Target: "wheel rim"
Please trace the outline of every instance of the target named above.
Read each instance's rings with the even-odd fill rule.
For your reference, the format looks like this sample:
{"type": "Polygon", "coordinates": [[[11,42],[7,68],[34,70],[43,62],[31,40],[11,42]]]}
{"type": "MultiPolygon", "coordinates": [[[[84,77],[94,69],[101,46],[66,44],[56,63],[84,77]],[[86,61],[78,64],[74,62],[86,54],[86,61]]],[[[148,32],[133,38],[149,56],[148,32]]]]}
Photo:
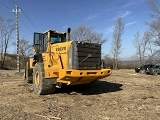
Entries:
{"type": "Polygon", "coordinates": [[[36,72],[35,77],[35,84],[37,88],[39,86],[40,80],[39,74],[40,73],[36,72]]]}

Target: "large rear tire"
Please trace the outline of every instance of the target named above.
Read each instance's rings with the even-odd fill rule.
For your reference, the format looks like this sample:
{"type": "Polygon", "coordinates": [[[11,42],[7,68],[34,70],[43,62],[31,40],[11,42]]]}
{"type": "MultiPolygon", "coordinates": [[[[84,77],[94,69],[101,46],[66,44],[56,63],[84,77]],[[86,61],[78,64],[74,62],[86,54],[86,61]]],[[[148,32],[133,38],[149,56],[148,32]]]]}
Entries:
{"type": "Polygon", "coordinates": [[[34,68],[33,71],[33,85],[34,91],[36,94],[43,95],[50,94],[54,92],[56,88],[56,83],[55,79],[45,79],[45,76],[44,67],[43,63],[36,63],[34,68]]]}
{"type": "Polygon", "coordinates": [[[32,76],[33,72],[33,69],[31,67],[30,69],[27,61],[24,74],[24,80],[28,83],[33,83],[33,74],[32,76]]]}

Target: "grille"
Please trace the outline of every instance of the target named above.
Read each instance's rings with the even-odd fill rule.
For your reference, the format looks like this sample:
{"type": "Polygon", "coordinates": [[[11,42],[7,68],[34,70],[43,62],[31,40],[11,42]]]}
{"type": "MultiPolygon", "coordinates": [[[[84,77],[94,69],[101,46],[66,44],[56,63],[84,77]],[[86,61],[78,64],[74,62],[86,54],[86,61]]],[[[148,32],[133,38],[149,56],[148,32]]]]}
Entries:
{"type": "Polygon", "coordinates": [[[70,66],[69,68],[75,69],[79,69],[83,70],[88,69],[101,69],[101,46],[100,44],[92,43],[87,43],[74,41],[72,44],[70,51],[70,56],[69,54],[70,62],[70,66]]]}

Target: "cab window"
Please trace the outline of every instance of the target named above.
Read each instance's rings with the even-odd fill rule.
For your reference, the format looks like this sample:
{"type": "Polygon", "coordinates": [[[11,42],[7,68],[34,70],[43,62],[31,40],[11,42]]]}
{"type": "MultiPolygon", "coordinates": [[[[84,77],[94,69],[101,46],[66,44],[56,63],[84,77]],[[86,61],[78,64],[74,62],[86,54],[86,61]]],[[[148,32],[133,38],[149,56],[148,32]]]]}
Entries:
{"type": "Polygon", "coordinates": [[[66,40],[66,34],[64,33],[65,34],[56,33],[53,31],[51,31],[50,36],[50,42],[53,43],[59,43],[67,41],[66,40]]]}
{"type": "Polygon", "coordinates": [[[53,35],[55,36],[51,36],[51,43],[57,43],[62,42],[61,37],[58,35],[53,35]]]}

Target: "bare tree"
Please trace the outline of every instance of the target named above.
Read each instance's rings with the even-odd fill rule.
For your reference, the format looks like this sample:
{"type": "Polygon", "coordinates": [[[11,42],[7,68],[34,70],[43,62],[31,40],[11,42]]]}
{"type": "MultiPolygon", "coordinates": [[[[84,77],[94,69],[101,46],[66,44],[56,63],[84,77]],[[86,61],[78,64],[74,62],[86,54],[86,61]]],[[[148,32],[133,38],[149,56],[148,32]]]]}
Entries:
{"type": "Polygon", "coordinates": [[[143,36],[143,40],[144,40],[146,44],[146,48],[145,48],[148,52],[147,51],[148,55],[147,54],[148,59],[147,57],[149,63],[153,63],[154,61],[155,51],[153,47],[153,44],[151,40],[151,33],[148,31],[146,31],[143,36]]]}
{"type": "Polygon", "coordinates": [[[149,6],[150,4],[151,9],[154,13],[151,14],[152,17],[160,19],[160,0],[148,0],[149,6]]]}
{"type": "Polygon", "coordinates": [[[140,51],[142,51],[141,48],[142,43],[142,39],[138,31],[134,36],[134,38],[133,42],[136,49],[136,57],[140,58],[139,59],[140,64],[143,64],[142,52],[140,51]]]}
{"type": "Polygon", "coordinates": [[[151,40],[150,40],[153,47],[152,46],[153,51],[152,54],[153,52],[152,56],[154,60],[155,61],[156,61],[160,60],[160,19],[158,19],[153,21],[149,23],[146,24],[149,26],[149,30],[148,33],[149,31],[149,36],[151,40]]]}
{"type": "Polygon", "coordinates": [[[138,31],[135,35],[135,37],[133,41],[134,45],[136,49],[136,56],[139,60],[139,63],[142,64],[144,64],[147,60],[149,63],[153,63],[154,61],[154,59],[156,54],[156,50],[154,49],[151,37],[151,33],[149,31],[145,31],[147,32],[144,32],[143,36],[140,35],[138,31]]]}
{"type": "Polygon", "coordinates": [[[102,43],[106,42],[106,39],[103,39],[103,34],[102,33],[98,33],[93,31],[93,27],[88,27],[85,25],[79,25],[78,27],[74,29],[71,33],[71,38],[74,40],[79,41],[83,41],[91,43],[98,43],[102,44],[102,43]]]}
{"type": "Polygon", "coordinates": [[[11,38],[12,33],[15,29],[14,20],[13,19],[9,19],[5,20],[1,15],[0,20],[0,35],[1,41],[0,39],[1,45],[1,54],[0,52],[1,56],[1,62],[2,60],[1,68],[4,68],[5,58],[6,60],[6,54],[8,46],[9,41],[11,38]]]}
{"type": "Polygon", "coordinates": [[[0,60],[4,59],[3,58],[3,54],[4,46],[4,41],[3,43],[4,39],[3,30],[3,26],[4,20],[2,16],[0,16],[0,60]]]}
{"type": "Polygon", "coordinates": [[[110,68],[114,67],[112,65],[112,63],[113,59],[108,55],[107,55],[103,56],[103,58],[105,63],[105,67],[110,68]]]}
{"type": "Polygon", "coordinates": [[[155,20],[149,23],[148,22],[149,29],[150,35],[151,33],[151,38],[153,42],[154,45],[156,45],[155,47],[159,46],[157,47],[159,48],[155,51],[154,52],[154,60],[156,57],[156,60],[160,60],[160,0],[148,0],[148,2],[152,10],[152,12],[151,16],[154,18],[156,18],[155,20]]]}
{"type": "Polygon", "coordinates": [[[151,36],[153,40],[155,45],[160,47],[160,19],[156,19],[158,20],[153,21],[150,23],[148,23],[150,33],[150,37],[151,36]]]}
{"type": "MultiPolygon", "coordinates": [[[[30,44],[28,40],[24,39],[20,39],[19,42],[19,53],[21,57],[21,60],[20,60],[23,66],[24,66],[27,61],[28,57],[29,57],[33,55],[32,49],[32,45],[30,44]]],[[[13,45],[16,45],[14,42],[13,45]]]]}
{"type": "Polygon", "coordinates": [[[160,46],[160,0],[148,0],[148,2],[151,8],[154,13],[150,15],[155,18],[157,19],[153,21],[149,23],[148,24],[148,25],[150,29],[151,35],[152,33],[152,38],[154,38],[155,42],[156,45],[160,46]]]}
{"type": "Polygon", "coordinates": [[[155,47],[158,45],[156,45],[154,40],[152,36],[152,33],[150,31],[146,31],[143,36],[143,40],[145,41],[147,45],[146,46],[147,59],[148,63],[156,63],[160,58],[160,57],[158,57],[160,54],[160,50],[159,52],[158,47],[155,47]]]}
{"type": "Polygon", "coordinates": [[[119,56],[122,50],[121,48],[122,44],[121,46],[122,42],[122,36],[124,29],[124,24],[122,18],[120,18],[122,17],[118,18],[115,24],[114,28],[113,39],[111,45],[112,45],[111,52],[113,56],[113,69],[117,69],[118,65],[119,56]]]}
{"type": "Polygon", "coordinates": [[[139,61],[140,64],[144,64],[145,62],[145,55],[147,43],[143,40],[143,38],[139,33],[138,31],[135,35],[134,42],[133,40],[136,50],[136,57],[138,57],[139,61]]]}

